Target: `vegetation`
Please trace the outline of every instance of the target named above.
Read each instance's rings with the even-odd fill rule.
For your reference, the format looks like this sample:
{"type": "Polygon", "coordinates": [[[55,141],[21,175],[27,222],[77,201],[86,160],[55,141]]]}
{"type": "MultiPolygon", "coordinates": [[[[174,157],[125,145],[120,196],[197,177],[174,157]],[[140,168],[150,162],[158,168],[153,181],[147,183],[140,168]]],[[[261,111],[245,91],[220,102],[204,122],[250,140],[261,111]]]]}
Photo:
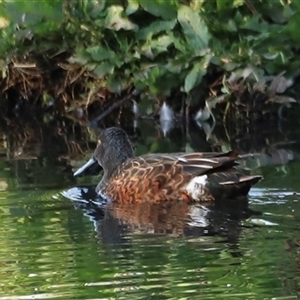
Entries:
{"type": "MultiPolygon", "coordinates": [[[[292,92],[287,96],[286,91],[295,81],[299,75],[300,70],[298,25],[300,16],[300,2],[295,0],[274,0],[270,1],[258,0],[152,0],[104,1],[92,0],[70,1],[65,0],[51,1],[14,1],[0,0],[0,36],[1,40],[0,57],[0,87],[1,99],[15,99],[13,105],[26,98],[46,108],[53,107],[61,113],[80,115],[89,107],[106,102],[110,106],[115,96],[123,93],[131,95],[133,88],[140,94],[140,104],[149,106],[166,99],[176,106],[182,94],[186,96],[187,104],[195,108],[204,107],[211,112],[219,102],[224,117],[230,112],[239,112],[243,117],[253,113],[259,118],[265,115],[275,103],[283,104],[295,102],[292,92]]],[[[153,108],[147,111],[153,112],[153,108]]]]}

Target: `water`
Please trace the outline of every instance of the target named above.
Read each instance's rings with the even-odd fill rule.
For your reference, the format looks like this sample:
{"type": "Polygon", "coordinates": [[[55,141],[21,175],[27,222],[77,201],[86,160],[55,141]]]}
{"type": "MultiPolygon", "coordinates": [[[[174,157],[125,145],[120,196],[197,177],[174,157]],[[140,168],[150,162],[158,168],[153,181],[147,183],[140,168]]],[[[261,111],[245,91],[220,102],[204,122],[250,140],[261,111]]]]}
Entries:
{"type": "MultiPolygon", "coordinates": [[[[86,200],[95,198],[93,187],[100,177],[75,180],[68,162],[49,159],[50,150],[36,159],[6,160],[5,149],[1,149],[0,173],[0,299],[200,299],[295,299],[299,298],[300,256],[299,212],[300,190],[299,180],[300,170],[296,144],[274,147],[261,153],[258,159],[246,161],[244,167],[257,168],[252,172],[264,174],[265,179],[251,190],[248,203],[225,202],[215,206],[207,206],[179,204],[157,205],[144,204],[132,206],[87,204],[86,200]]],[[[192,132],[192,139],[184,139],[178,134],[157,137],[150,125],[142,128],[142,133],[133,139],[138,152],[155,151],[180,151],[184,148],[207,151],[206,141],[197,140],[197,131],[192,132]]]]}

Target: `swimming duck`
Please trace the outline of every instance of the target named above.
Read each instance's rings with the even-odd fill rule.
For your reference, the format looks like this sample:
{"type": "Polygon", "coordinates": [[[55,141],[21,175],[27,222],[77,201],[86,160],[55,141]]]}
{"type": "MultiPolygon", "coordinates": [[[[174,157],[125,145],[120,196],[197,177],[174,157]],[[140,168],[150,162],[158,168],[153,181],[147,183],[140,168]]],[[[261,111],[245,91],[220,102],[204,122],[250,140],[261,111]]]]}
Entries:
{"type": "Polygon", "coordinates": [[[259,175],[245,175],[235,168],[237,160],[241,158],[237,153],[232,151],[225,153],[214,152],[176,153],[157,153],[135,156],[130,140],[124,130],[115,126],[102,131],[99,137],[98,144],[91,159],[74,173],[74,177],[80,175],[97,164],[103,168],[104,174],[96,189],[100,196],[112,201],[133,203],[147,201],[154,202],[176,200],[185,201],[189,203],[198,202],[216,201],[225,198],[234,198],[247,196],[249,189],[263,177],[259,175]]]}

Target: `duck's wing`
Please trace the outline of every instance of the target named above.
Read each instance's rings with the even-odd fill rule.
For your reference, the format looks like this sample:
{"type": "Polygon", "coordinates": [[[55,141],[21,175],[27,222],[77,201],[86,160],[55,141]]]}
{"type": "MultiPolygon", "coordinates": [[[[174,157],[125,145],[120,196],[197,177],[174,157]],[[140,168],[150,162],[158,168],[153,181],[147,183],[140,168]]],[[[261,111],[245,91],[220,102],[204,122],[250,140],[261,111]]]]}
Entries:
{"type": "Polygon", "coordinates": [[[224,154],[217,154],[217,156],[208,155],[204,157],[202,153],[193,153],[180,155],[178,158],[178,162],[182,167],[183,173],[186,179],[190,176],[190,184],[195,180],[196,185],[194,183],[192,190],[193,190],[189,196],[195,200],[208,200],[224,198],[234,198],[238,196],[246,196],[252,186],[262,179],[262,176],[258,175],[245,175],[234,167],[238,163],[235,161],[246,156],[240,156],[234,152],[229,152],[224,154]],[[204,194],[197,197],[192,197],[199,194],[195,186],[200,182],[204,185],[204,194]]]}
{"type": "Polygon", "coordinates": [[[231,152],[227,153],[206,153],[183,153],[161,154],[149,154],[129,159],[123,164],[113,176],[115,181],[126,183],[140,182],[153,181],[157,182],[158,187],[162,187],[168,184],[180,185],[190,178],[206,174],[206,175],[218,172],[229,172],[236,165],[235,161],[238,157],[237,153],[231,152]]]}
{"type": "Polygon", "coordinates": [[[194,153],[183,155],[183,158],[187,158],[188,163],[184,168],[185,171],[191,173],[195,176],[204,175],[204,174],[208,175],[208,179],[213,185],[217,184],[223,186],[226,191],[232,190],[232,192],[236,192],[236,194],[247,194],[251,186],[252,186],[263,178],[261,175],[244,175],[241,171],[236,169],[235,166],[238,165],[237,160],[248,156],[250,155],[244,155],[240,156],[235,152],[227,152],[229,153],[218,154],[215,156],[209,156],[209,152],[207,157],[201,157],[198,153],[194,153]]]}
{"type": "Polygon", "coordinates": [[[226,153],[212,152],[207,152],[203,153],[199,152],[191,153],[153,154],[146,155],[139,157],[144,160],[143,165],[147,165],[156,168],[160,166],[165,168],[174,172],[179,172],[183,174],[195,176],[200,175],[206,174],[210,174],[215,172],[228,171],[237,165],[236,161],[239,157],[236,152],[231,151],[226,153]]]}

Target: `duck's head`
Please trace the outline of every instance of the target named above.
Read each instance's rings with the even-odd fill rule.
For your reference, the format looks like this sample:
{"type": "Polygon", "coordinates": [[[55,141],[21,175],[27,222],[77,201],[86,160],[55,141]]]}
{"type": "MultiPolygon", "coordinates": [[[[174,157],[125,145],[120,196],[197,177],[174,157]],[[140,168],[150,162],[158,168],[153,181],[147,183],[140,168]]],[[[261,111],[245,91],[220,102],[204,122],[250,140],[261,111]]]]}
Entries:
{"type": "Polygon", "coordinates": [[[74,174],[74,176],[77,176],[91,173],[92,170],[93,174],[98,167],[98,172],[100,171],[100,167],[102,167],[104,171],[108,176],[114,172],[117,167],[129,158],[134,157],[134,152],[129,139],[125,131],[120,128],[115,127],[111,127],[102,131],[99,136],[98,143],[96,148],[91,159],[83,166],[77,170],[74,174]]]}

